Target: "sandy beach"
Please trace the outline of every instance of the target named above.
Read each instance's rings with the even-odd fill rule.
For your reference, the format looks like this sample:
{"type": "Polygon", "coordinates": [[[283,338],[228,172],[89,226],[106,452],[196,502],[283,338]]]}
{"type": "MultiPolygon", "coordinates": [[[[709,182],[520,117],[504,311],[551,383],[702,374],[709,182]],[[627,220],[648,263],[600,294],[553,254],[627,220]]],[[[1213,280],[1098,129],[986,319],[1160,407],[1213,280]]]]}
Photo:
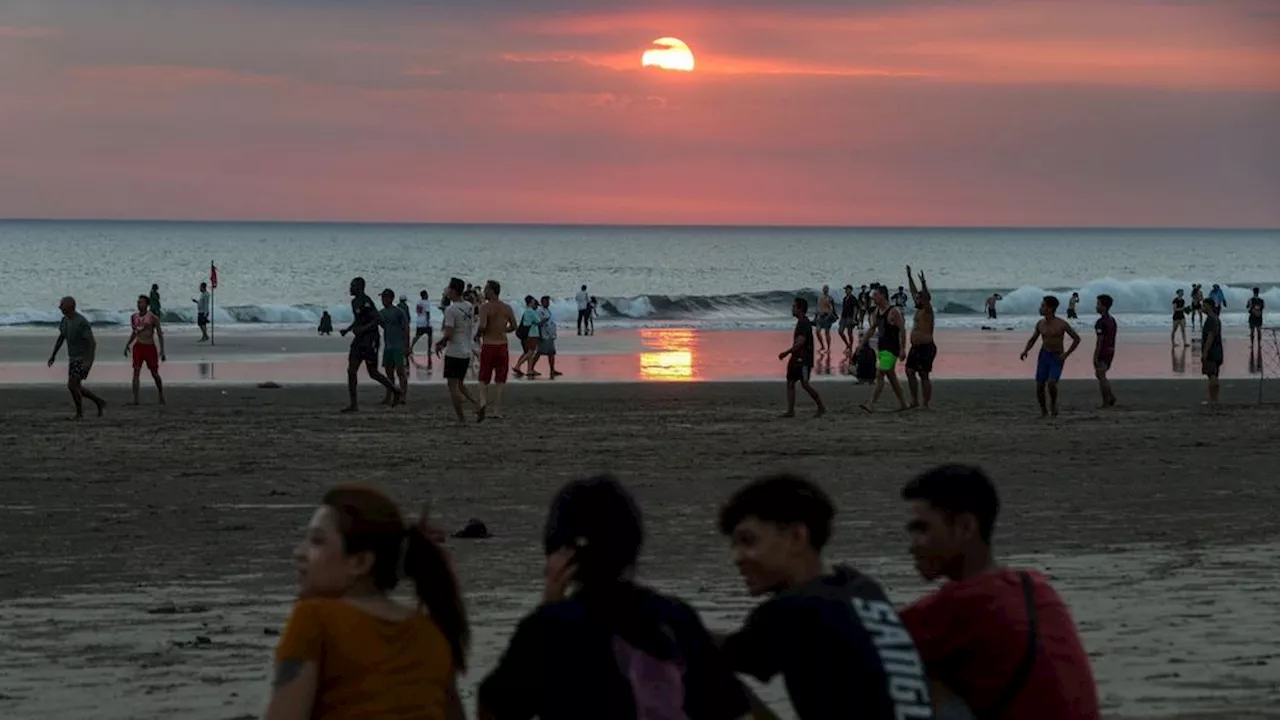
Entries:
{"type": "MultiPolygon", "coordinates": [[[[481,517],[496,536],[482,541],[451,540],[477,634],[468,697],[540,590],[539,533],[546,502],[558,484],[583,474],[610,469],[632,485],[645,510],[648,536],[642,578],[692,601],[711,627],[731,629],[750,606],[712,524],[716,507],[736,486],[765,471],[788,469],[813,474],[829,488],[842,508],[830,558],[855,564],[883,580],[895,601],[907,602],[929,589],[911,572],[896,491],[913,473],[943,461],[971,461],[991,469],[1004,496],[996,548],[1008,561],[1048,571],[1076,613],[1109,717],[1274,717],[1280,694],[1277,647],[1280,532],[1274,521],[1276,439],[1280,407],[1254,405],[1255,382],[1226,382],[1223,409],[1201,409],[1202,383],[1169,381],[1119,382],[1120,410],[1097,412],[1091,383],[1065,382],[1061,419],[1038,421],[1030,382],[940,382],[936,412],[866,416],[855,410],[866,391],[847,382],[822,385],[833,412],[825,419],[780,420],[781,383],[529,384],[511,388],[507,421],[450,428],[441,386],[423,387],[408,409],[374,409],[375,391],[366,387],[367,412],[340,417],[343,389],[333,385],[264,390],[236,386],[174,387],[167,407],[123,408],[125,388],[106,388],[107,417],[68,424],[69,399],[60,387],[6,387],[0,427],[7,452],[0,509],[0,716],[17,719],[252,718],[262,709],[270,653],[289,606],[292,578],[289,554],[322,491],[334,483],[357,480],[382,486],[410,508],[430,499],[447,528],[481,517]]],[[[770,686],[765,697],[789,713],[781,686],[770,686]]]]}

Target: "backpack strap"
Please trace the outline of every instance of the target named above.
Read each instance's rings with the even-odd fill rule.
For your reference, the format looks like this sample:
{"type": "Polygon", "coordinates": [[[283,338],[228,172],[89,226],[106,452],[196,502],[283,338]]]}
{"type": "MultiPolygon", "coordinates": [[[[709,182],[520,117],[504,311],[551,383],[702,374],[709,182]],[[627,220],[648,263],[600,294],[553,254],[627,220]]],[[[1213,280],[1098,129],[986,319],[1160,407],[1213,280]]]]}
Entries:
{"type": "Polygon", "coordinates": [[[997,718],[1022,691],[1028,680],[1038,654],[1038,622],[1032,581],[1028,573],[1019,571],[1019,576],[1022,586],[1029,624],[1027,646],[1023,657],[1007,685],[1004,688],[995,703],[984,709],[980,716],[988,718],[997,718]]]}

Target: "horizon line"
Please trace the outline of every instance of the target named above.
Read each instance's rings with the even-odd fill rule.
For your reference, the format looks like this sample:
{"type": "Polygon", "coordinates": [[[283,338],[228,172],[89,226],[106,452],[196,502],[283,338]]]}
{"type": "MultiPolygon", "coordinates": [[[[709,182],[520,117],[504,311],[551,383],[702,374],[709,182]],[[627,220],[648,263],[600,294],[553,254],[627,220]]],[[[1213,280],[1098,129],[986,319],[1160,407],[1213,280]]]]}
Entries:
{"type": "Polygon", "coordinates": [[[298,225],[374,227],[483,227],[633,229],[715,229],[860,230],[1001,230],[1046,231],[1050,230],[1203,231],[1280,232],[1280,227],[1238,226],[1117,225],[982,225],[970,224],[950,225],[936,224],[914,225],[878,224],[861,225],[785,224],[661,223],[612,223],[495,221],[491,222],[305,220],[234,219],[110,218],[84,218],[0,217],[0,223],[133,224],[212,225],[298,225]]]}

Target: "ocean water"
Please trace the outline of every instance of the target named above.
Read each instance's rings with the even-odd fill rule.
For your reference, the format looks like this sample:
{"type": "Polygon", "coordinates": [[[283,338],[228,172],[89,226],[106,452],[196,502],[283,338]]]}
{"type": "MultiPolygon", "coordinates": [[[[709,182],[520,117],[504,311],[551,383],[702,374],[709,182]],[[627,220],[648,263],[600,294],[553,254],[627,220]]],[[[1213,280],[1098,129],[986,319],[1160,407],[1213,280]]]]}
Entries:
{"type": "Polygon", "coordinates": [[[787,325],[791,298],[829,284],[837,298],[844,283],[905,285],[905,264],[927,273],[941,327],[971,328],[990,323],[981,311],[989,294],[1002,293],[1000,326],[1032,323],[1042,295],[1080,293],[1082,317],[1091,313],[1094,295],[1111,293],[1120,325],[1138,328],[1167,327],[1169,303],[1177,288],[1220,283],[1227,291],[1226,325],[1244,324],[1243,305],[1253,285],[1261,288],[1269,307],[1280,313],[1280,231],[1032,229],[870,229],[400,225],[0,221],[0,328],[12,329],[57,323],[59,297],[74,294],[86,315],[97,324],[126,324],[136,296],[159,283],[165,319],[171,322],[193,322],[198,283],[208,279],[210,262],[218,265],[215,321],[225,330],[314,326],[325,309],[340,323],[351,319],[346,289],[351,276],[365,276],[372,296],[386,286],[414,301],[422,288],[436,301],[451,275],[479,284],[490,277],[503,283],[505,299],[550,295],[559,321],[572,323],[577,313],[572,297],[582,283],[600,300],[600,326],[681,326],[715,328],[773,328],[787,325]]]}

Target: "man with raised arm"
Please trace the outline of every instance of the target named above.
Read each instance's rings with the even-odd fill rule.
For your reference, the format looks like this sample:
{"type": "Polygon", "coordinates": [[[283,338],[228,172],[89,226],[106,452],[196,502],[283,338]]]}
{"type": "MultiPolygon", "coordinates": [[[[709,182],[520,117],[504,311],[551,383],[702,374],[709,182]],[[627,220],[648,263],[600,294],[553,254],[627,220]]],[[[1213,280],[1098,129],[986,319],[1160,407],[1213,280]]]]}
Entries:
{"type": "Polygon", "coordinates": [[[924,273],[919,273],[920,285],[918,289],[911,268],[907,265],[906,270],[911,291],[916,307],[913,325],[910,334],[910,347],[905,364],[911,398],[910,407],[929,409],[932,396],[931,374],[937,350],[934,340],[935,319],[931,299],[924,273]],[[923,394],[923,404],[920,403],[920,394],[923,394]]]}

